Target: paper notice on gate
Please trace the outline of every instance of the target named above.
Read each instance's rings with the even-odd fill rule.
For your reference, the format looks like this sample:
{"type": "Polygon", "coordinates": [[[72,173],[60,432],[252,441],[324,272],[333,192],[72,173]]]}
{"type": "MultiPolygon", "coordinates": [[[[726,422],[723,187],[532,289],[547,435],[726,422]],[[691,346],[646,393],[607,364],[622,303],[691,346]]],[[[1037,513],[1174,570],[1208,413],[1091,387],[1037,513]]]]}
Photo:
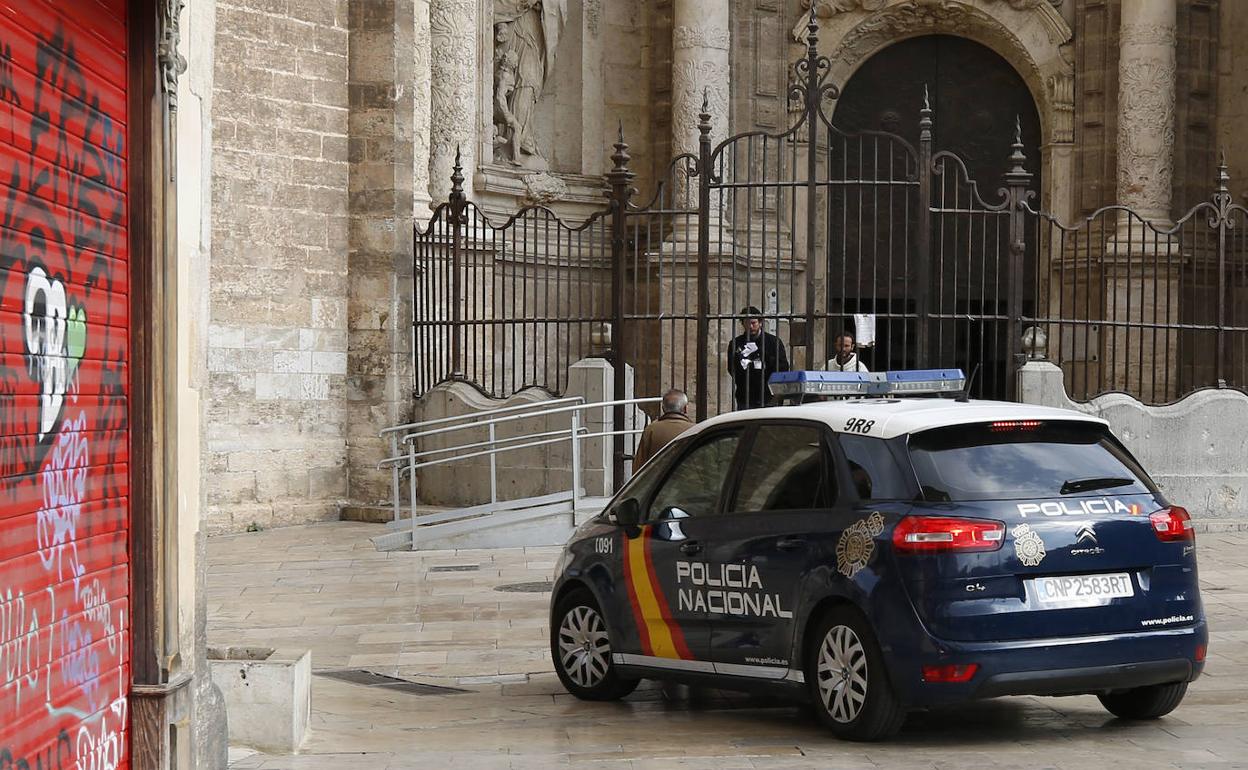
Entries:
{"type": "Polygon", "coordinates": [[[856,337],[856,344],[861,347],[871,346],[875,344],[876,317],[872,314],[853,314],[856,337]]]}

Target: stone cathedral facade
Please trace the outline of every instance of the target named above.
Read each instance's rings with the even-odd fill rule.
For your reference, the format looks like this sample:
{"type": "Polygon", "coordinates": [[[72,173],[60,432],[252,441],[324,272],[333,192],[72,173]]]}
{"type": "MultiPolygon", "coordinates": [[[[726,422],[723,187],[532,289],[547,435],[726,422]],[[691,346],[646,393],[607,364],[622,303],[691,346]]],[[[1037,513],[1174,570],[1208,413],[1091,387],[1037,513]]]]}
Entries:
{"type": "Polygon", "coordinates": [[[819,26],[819,51],[832,61],[830,80],[842,88],[834,120],[845,127],[916,135],[925,92],[934,109],[937,146],[959,151],[983,186],[996,189],[1018,124],[1042,208],[1067,222],[1116,202],[1168,221],[1209,195],[1223,151],[1237,200],[1248,196],[1248,148],[1238,124],[1248,114],[1248,6],[1234,0],[216,0],[212,104],[211,259],[206,291],[210,319],[204,458],[210,532],[336,519],[344,508],[376,506],[390,498],[390,476],[375,469],[388,450],[377,434],[382,428],[412,419],[412,231],[450,194],[452,169],[459,156],[467,196],[493,217],[537,201],[574,221],[600,209],[613,144],[622,130],[642,197],[652,190],[673,156],[697,150],[698,118],[705,97],[715,139],[753,129],[780,131],[790,124],[790,62],[800,57],[811,3],[819,26]]]}

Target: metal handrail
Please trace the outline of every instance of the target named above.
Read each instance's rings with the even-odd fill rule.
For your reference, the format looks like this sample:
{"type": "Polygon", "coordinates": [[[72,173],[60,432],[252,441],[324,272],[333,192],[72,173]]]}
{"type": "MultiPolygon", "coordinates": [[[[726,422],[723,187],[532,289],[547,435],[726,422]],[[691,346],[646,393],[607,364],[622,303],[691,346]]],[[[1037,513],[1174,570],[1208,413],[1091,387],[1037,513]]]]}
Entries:
{"type": "Polygon", "coordinates": [[[414,508],[416,499],[417,471],[424,468],[483,457],[489,457],[491,504],[498,503],[497,472],[497,456],[502,453],[552,444],[567,440],[571,441],[572,500],[573,512],[577,510],[580,494],[580,445],[582,440],[620,435],[635,435],[644,431],[635,427],[594,432],[581,426],[582,413],[591,409],[610,409],[614,407],[655,403],[661,401],[660,396],[587,403],[578,396],[549,401],[539,405],[531,404],[501,408],[473,414],[407,424],[382,431],[390,436],[393,455],[378,462],[377,468],[389,466],[392,471],[394,523],[400,520],[400,476],[403,471],[407,471],[410,497],[413,508],[411,522],[414,548],[416,540],[416,520],[414,508]],[[571,419],[570,429],[550,431],[502,438],[496,437],[496,427],[501,424],[568,413],[571,419]],[[490,434],[487,441],[473,441],[448,447],[417,451],[415,439],[448,434],[471,428],[487,428],[490,434]],[[418,430],[400,435],[400,431],[427,427],[433,425],[443,425],[429,430],[418,430]],[[436,459],[417,459],[447,453],[463,453],[436,459]],[[458,425],[445,424],[467,419],[474,421],[458,425]],[[407,447],[407,452],[400,452],[400,442],[407,447]]]}
{"type": "MultiPolygon", "coordinates": [[[[507,414],[541,408],[547,408],[554,403],[584,403],[584,396],[571,396],[553,400],[507,406],[466,414],[415,422],[384,429],[378,435],[383,438],[390,434],[391,455],[398,455],[399,448],[398,433],[409,429],[469,420],[463,427],[480,427],[488,423],[474,422],[484,416],[507,414]]],[[[403,473],[397,462],[392,468],[393,520],[396,524],[399,520],[401,474],[403,473]]],[[[496,461],[491,455],[491,478],[492,500],[496,500],[496,461]]],[[[495,430],[493,424],[488,424],[489,435],[489,441],[495,441],[495,430]]],[[[415,469],[409,467],[408,471],[414,490],[415,469]]],[[[404,442],[411,440],[404,437],[404,442]]],[[[383,463],[377,466],[382,468],[383,463]]]]}
{"type": "Polygon", "coordinates": [[[391,433],[413,428],[477,418],[488,415],[500,414],[542,407],[548,407],[552,404],[574,402],[584,402],[584,396],[572,396],[563,398],[497,408],[465,414],[415,422],[383,429],[379,435],[383,437],[391,433]]]}
{"type": "MultiPolygon", "coordinates": [[[[495,441],[485,441],[434,449],[427,449],[413,454],[417,457],[460,450],[473,449],[494,444],[501,444],[507,442],[536,438],[541,438],[558,435],[563,436],[568,433],[564,428],[553,431],[500,438],[495,441]]],[[[383,464],[392,458],[388,458],[380,462],[383,464]]],[[[411,455],[400,455],[399,457],[406,458],[411,455]]]]}
{"type": "Polygon", "coordinates": [[[613,401],[586,403],[570,406],[566,406],[520,415],[511,415],[503,417],[494,417],[478,423],[440,428],[429,431],[405,434],[401,439],[402,444],[418,438],[455,432],[461,430],[541,417],[568,412],[579,412],[588,409],[607,408],[619,405],[625,405],[661,402],[661,396],[637,399],[626,399],[613,401]]]}

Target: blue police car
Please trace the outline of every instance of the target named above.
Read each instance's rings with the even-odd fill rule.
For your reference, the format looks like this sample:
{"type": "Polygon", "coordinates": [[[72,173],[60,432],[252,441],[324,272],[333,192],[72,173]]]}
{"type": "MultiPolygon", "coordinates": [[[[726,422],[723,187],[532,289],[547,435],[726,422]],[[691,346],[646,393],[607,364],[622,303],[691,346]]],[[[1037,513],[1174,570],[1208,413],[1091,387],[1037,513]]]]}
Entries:
{"type": "Polygon", "coordinates": [[[898,399],[895,394],[959,389],[960,379],[941,373],[790,373],[773,384],[773,390],[822,395],[878,394],[725,414],[690,429],[641,468],[598,516],[577,530],[558,561],[551,610],[551,652],[559,678],[570,693],[587,700],[617,699],[631,692],[641,678],[663,678],[732,689],[788,692],[812,700],[822,722],[843,739],[878,740],[898,731],[909,709],[994,696],[1096,694],[1109,712],[1127,719],[1153,719],[1173,711],[1203,667],[1209,637],[1198,589],[1193,528],[1187,512],[1168,501],[1101,419],[1069,411],[1018,404],[935,397],[898,399]]]}

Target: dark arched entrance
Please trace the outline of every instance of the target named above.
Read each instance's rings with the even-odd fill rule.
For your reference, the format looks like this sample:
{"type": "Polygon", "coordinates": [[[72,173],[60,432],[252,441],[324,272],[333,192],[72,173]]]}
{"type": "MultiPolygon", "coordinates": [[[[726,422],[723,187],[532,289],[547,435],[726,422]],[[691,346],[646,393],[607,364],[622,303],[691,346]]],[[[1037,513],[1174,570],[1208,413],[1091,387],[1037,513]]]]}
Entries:
{"type": "Polygon", "coordinates": [[[845,85],[835,107],[833,123],[845,131],[883,130],[900,135],[916,145],[919,138],[919,112],[927,87],[934,114],[934,148],[954,152],[966,162],[971,176],[990,200],[1002,183],[1015,135],[1015,119],[1020,119],[1027,170],[1034,174],[1032,189],[1040,190],[1040,131],[1039,114],[1027,85],[1010,64],[993,50],[968,39],[940,34],[907,39],[885,48],[866,61],[845,85]]]}
{"type": "MultiPolygon", "coordinates": [[[[835,246],[830,257],[830,312],[875,314],[877,344],[862,353],[873,369],[904,368],[915,365],[913,334],[926,337],[929,365],[979,370],[974,391],[977,396],[1006,397],[1009,393],[1010,349],[1007,303],[1010,281],[1019,280],[1028,314],[1035,283],[1035,248],[1028,248],[1020,275],[1011,274],[1006,215],[988,211],[1000,201],[1016,137],[1016,120],[1020,128],[1026,169],[1033,174],[1028,188],[1040,190],[1040,122],[1035,103],[1025,82],[1005,59],[979,43],[955,36],[934,35],[903,40],[875,54],[846,82],[832,118],[836,128],[852,136],[881,131],[898,135],[918,147],[925,87],[933,113],[933,152],[949,151],[960,158],[983,200],[978,204],[953,161],[941,161],[931,176],[931,242],[917,240],[905,248],[911,266],[903,282],[890,265],[872,264],[873,278],[844,284],[844,278],[866,271],[854,263],[855,254],[847,255],[848,268],[838,261],[835,246]],[[920,292],[928,297],[924,317],[931,320],[919,328],[912,319],[918,318],[920,292]]],[[[890,241],[899,230],[895,227],[859,229],[862,242],[853,244],[863,254],[890,254],[897,251],[890,241]]],[[[832,191],[833,205],[873,214],[872,207],[854,203],[858,190],[832,191]]],[[[915,210],[906,211],[909,231],[915,233],[915,210]]]]}

